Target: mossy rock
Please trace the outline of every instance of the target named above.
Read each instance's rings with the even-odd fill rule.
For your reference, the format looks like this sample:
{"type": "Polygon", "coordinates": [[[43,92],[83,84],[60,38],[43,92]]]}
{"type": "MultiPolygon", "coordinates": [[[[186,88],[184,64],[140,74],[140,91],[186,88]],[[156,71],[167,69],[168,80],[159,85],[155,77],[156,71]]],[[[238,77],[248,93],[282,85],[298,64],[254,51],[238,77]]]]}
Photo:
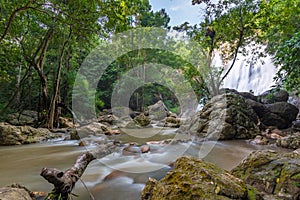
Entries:
{"type": "Polygon", "coordinates": [[[201,200],[210,200],[243,199],[254,199],[247,196],[259,199],[255,189],[249,190],[245,182],[240,179],[235,177],[225,170],[221,169],[210,163],[190,157],[182,157],[175,162],[174,169],[168,172],[166,176],[159,181],[150,178],[142,192],[141,200],[176,200],[181,199],[190,200],[194,199],[201,200]]]}
{"type": "Polygon", "coordinates": [[[283,154],[273,151],[267,150],[269,151],[256,151],[251,154],[240,164],[232,170],[232,174],[244,180],[246,183],[251,185],[256,188],[260,191],[269,195],[274,195],[274,199],[283,199],[292,200],[300,198],[300,154],[294,152],[283,154]]]}
{"type": "MultiPolygon", "coordinates": [[[[195,135],[201,138],[219,139],[223,140],[234,139],[252,139],[260,133],[258,126],[256,125],[258,122],[258,117],[252,108],[246,103],[244,98],[239,95],[230,93],[226,93],[213,97],[196,116],[192,117],[190,121],[190,125],[187,130],[190,134],[195,135]]],[[[184,126],[183,129],[186,129],[184,126]]]]}

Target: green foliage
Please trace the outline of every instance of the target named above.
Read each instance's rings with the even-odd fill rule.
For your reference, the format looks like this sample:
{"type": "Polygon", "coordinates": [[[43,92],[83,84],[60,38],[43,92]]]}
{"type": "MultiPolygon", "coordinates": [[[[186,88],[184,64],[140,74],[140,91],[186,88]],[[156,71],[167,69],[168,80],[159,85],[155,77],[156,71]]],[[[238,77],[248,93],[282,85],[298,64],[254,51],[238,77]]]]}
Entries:
{"type": "Polygon", "coordinates": [[[280,66],[280,71],[279,69],[277,81],[281,81],[286,88],[291,91],[296,90],[300,93],[300,38],[300,32],[298,32],[290,39],[282,43],[279,47],[275,55],[275,58],[276,64],[280,66]]]}
{"type": "Polygon", "coordinates": [[[255,49],[251,50],[258,56],[254,59],[264,56],[268,53],[274,56],[276,63],[279,67],[279,72],[276,78],[279,82],[282,81],[283,85],[290,90],[294,90],[299,88],[299,68],[298,64],[299,52],[298,43],[300,26],[299,22],[300,18],[300,1],[296,0],[289,0],[285,1],[277,0],[264,0],[260,1],[254,0],[244,0],[240,1],[232,0],[225,1],[221,0],[217,1],[193,0],[193,4],[205,4],[205,20],[198,26],[191,27],[186,23],[176,29],[187,31],[190,36],[195,38],[200,42],[202,46],[207,48],[207,51],[211,51],[218,50],[225,64],[235,56],[238,51],[244,54],[248,54],[242,46],[253,43],[267,45],[267,52],[261,53],[255,49]]]}

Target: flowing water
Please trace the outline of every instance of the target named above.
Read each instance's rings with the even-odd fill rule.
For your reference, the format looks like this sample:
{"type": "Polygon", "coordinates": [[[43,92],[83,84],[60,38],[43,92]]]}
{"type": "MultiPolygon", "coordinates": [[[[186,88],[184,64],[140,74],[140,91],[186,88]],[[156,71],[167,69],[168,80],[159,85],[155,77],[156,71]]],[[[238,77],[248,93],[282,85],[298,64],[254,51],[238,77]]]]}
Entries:
{"type": "MultiPolygon", "coordinates": [[[[123,155],[121,150],[105,157],[94,161],[87,168],[82,178],[84,185],[79,181],[76,186],[74,193],[80,195],[77,200],[86,200],[90,199],[89,194],[90,193],[98,200],[136,200],[140,198],[140,193],[149,177],[160,179],[171,169],[170,164],[178,157],[185,155],[189,155],[197,157],[203,157],[202,150],[203,145],[209,144],[209,142],[201,144],[190,142],[184,142],[171,145],[162,145],[161,143],[151,142],[150,144],[151,152],[145,154],[123,155]],[[89,192],[84,187],[88,188],[89,192]]],[[[43,179],[39,174],[43,167],[53,167],[61,170],[65,170],[73,164],[77,156],[86,151],[86,147],[79,147],[77,141],[53,141],[51,142],[19,146],[0,147],[0,157],[2,161],[0,165],[0,187],[16,183],[24,185],[33,191],[51,191],[52,185],[43,179]]],[[[225,169],[230,170],[254,150],[263,149],[276,149],[282,151],[287,151],[271,146],[256,146],[248,144],[247,141],[218,141],[213,148],[203,159],[225,169]]],[[[178,136],[175,132],[176,129],[145,129],[134,130],[134,134],[145,133],[152,136],[150,141],[156,141],[168,138],[185,138],[186,136],[178,136]]],[[[125,142],[132,142],[134,136],[125,134],[114,139],[120,139],[125,142]]],[[[141,145],[146,143],[145,138],[133,141],[141,145]]]]}
{"type": "MultiPolygon", "coordinates": [[[[247,92],[252,91],[256,95],[260,94],[271,88],[275,84],[273,79],[275,76],[278,70],[275,65],[274,65],[270,56],[263,57],[256,60],[252,59],[257,55],[254,55],[249,45],[246,49],[248,52],[247,56],[243,56],[242,54],[238,54],[238,58],[228,76],[224,79],[224,83],[223,88],[230,88],[238,90],[240,92],[247,92]]],[[[264,46],[258,46],[262,54],[265,48],[264,46]]],[[[228,64],[231,65],[231,63],[228,64]]]]}

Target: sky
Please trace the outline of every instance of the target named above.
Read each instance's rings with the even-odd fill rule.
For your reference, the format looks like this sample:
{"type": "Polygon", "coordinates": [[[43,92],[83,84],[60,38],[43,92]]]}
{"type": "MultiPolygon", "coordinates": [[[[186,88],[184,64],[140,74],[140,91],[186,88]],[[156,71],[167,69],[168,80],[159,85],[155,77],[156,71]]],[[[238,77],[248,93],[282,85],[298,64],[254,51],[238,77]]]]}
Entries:
{"type": "Polygon", "coordinates": [[[198,5],[192,5],[192,0],[149,0],[149,1],[152,6],[153,11],[157,11],[163,8],[165,8],[171,19],[169,25],[173,26],[180,25],[187,21],[188,22],[192,25],[197,24],[202,20],[201,7],[198,5]]]}

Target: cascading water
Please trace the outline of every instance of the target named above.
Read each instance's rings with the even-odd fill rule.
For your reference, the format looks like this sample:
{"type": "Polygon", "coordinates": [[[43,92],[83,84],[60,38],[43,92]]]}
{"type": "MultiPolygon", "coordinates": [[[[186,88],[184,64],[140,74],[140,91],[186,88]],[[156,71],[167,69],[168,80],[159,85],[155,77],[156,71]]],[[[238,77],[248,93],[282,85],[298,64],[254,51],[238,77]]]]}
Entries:
{"type": "MultiPolygon", "coordinates": [[[[277,67],[273,64],[271,56],[268,56],[260,58],[257,61],[253,62],[252,61],[255,55],[254,54],[250,47],[246,47],[246,52],[250,52],[246,57],[240,53],[238,54],[237,59],[232,69],[229,73],[227,77],[224,79],[223,88],[228,88],[235,89],[240,92],[253,92],[256,96],[264,92],[269,89],[275,84],[273,79],[277,71],[277,67]]],[[[261,51],[264,51],[264,47],[260,47],[261,51]]],[[[230,62],[227,66],[231,66],[230,62]]],[[[224,71],[228,70],[228,68],[224,71]]]]}

